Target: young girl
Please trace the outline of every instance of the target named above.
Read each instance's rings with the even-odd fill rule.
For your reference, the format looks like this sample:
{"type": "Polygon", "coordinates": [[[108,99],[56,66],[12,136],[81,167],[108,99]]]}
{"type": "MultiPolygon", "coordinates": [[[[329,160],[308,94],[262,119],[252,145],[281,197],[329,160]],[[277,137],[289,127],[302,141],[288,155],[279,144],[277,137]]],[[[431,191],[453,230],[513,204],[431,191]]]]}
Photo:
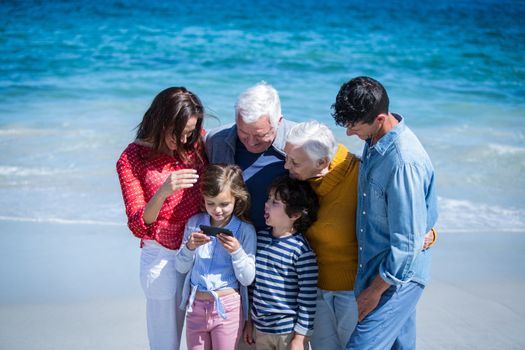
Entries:
{"type": "Polygon", "coordinates": [[[255,264],[256,236],[254,227],[245,220],[249,205],[249,195],[242,177],[242,170],[237,165],[209,165],[201,179],[201,186],[206,212],[194,215],[186,225],[182,247],[177,255],[175,265],[178,272],[185,273],[192,270],[187,274],[181,307],[187,309],[186,325],[187,348],[191,350],[200,349],[221,349],[230,350],[235,348],[241,335],[241,326],[248,315],[248,299],[247,286],[251,284],[255,276],[255,264]],[[221,233],[214,237],[207,236],[200,230],[199,225],[209,225],[230,230],[233,236],[221,233]]]}
{"type": "MultiPolygon", "coordinates": [[[[316,219],[318,204],[317,196],[308,183],[286,177],[277,178],[270,186],[268,199],[265,205],[265,220],[271,231],[259,231],[257,237],[256,277],[251,314],[256,330],[256,349],[308,349],[308,337],[312,334],[315,314],[318,270],[315,255],[302,234],[316,219]]],[[[253,343],[253,325],[248,321],[244,331],[244,340],[249,344],[253,343]]]]}

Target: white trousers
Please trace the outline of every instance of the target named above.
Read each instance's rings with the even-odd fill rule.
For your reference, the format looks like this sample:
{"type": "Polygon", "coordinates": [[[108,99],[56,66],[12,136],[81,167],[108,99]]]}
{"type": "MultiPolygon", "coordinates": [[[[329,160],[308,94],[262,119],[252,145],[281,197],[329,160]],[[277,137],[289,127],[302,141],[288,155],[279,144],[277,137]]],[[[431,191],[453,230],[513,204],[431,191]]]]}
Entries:
{"type": "Polygon", "coordinates": [[[185,312],[179,309],[184,281],[184,275],[177,272],[174,265],[174,260],[177,250],[171,250],[164,247],[152,240],[146,240],[142,249],[140,267],[140,276],[141,284],[147,300],[146,307],[147,326],[149,343],[151,350],[179,350],[180,343],[184,321],[185,312]]]}

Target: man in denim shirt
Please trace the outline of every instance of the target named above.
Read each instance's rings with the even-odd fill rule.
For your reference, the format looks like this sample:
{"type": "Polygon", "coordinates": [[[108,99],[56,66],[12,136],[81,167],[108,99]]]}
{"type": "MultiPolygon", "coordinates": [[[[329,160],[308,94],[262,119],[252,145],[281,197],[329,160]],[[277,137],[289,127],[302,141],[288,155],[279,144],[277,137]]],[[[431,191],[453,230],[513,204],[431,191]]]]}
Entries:
{"type": "Polygon", "coordinates": [[[357,297],[359,321],[346,349],[414,349],[416,345],[415,326],[415,307],[429,278],[431,251],[422,250],[426,232],[432,228],[437,219],[437,205],[434,178],[434,170],[428,155],[417,138],[407,126],[401,116],[388,112],[389,101],[386,89],[377,81],[368,77],[357,77],[344,84],[341,88],[332,109],[336,123],[347,128],[347,135],[357,135],[361,140],[366,140],[361,163],[358,186],[357,230],[358,248],[358,270],[354,291],[357,297]]]}

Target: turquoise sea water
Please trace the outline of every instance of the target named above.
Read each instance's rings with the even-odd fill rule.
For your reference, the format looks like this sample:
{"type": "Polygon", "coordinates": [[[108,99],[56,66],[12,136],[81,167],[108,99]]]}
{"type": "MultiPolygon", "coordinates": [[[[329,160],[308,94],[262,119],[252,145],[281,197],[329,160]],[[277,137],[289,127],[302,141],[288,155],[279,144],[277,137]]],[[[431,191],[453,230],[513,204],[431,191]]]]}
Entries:
{"type": "Polygon", "coordinates": [[[284,116],[297,121],[316,119],[330,125],[340,140],[359,155],[363,143],[345,136],[343,129],[335,126],[329,111],[341,83],[357,75],[370,75],[383,82],[389,92],[393,111],[403,114],[432,157],[437,172],[441,214],[438,229],[470,232],[525,231],[525,61],[523,57],[525,46],[525,2],[501,0],[463,1],[322,1],[213,2],[196,0],[171,3],[163,1],[65,2],[0,2],[0,220],[102,223],[120,226],[126,221],[114,165],[120,153],[133,138],[134,129],[154,96],[167,86],[182,85],[200,95],[209,112],[220,118],[206,121],[208,129],[233,120],[233,106],[240,91],[264,79],[280,91],[284,116]]]}

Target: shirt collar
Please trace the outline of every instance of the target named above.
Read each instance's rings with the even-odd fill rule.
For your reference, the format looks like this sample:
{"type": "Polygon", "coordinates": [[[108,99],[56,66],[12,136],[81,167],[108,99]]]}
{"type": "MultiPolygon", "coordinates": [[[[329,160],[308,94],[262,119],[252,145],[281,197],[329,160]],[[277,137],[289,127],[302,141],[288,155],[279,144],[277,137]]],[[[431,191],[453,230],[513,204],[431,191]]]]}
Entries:
{"type": "MultiPolygon", "coordinates": [[[[378,140],[376,144],[370,147],[371,149],[375,149],[382,157],[398,137],[405,129],[404,118],[398,114],[392,113],[392,115],[400,122],[390,130],[382,137],[378,140]]],[[[371,140],[369,139],[366,143],[370,144],[371,140]]]]}
{"type": "Polygon", "coordinates": [[[235,235],[235,232],[237,232],[241,224],[241,220],[234,214],[233,213],[230,222],[224,227],[226,228],[233,232],[235,235]]]}
{"type": "Polygon", "coordinates": [[[286,129],[284,125],[285,121],[283,116],[280,121],[276,127],[276,136],[272,144],[273,147],[280,153],[284,155],[284,149],[283,151],[285,140],[285,138],[287,133],[285,129],[286,129]]]}

